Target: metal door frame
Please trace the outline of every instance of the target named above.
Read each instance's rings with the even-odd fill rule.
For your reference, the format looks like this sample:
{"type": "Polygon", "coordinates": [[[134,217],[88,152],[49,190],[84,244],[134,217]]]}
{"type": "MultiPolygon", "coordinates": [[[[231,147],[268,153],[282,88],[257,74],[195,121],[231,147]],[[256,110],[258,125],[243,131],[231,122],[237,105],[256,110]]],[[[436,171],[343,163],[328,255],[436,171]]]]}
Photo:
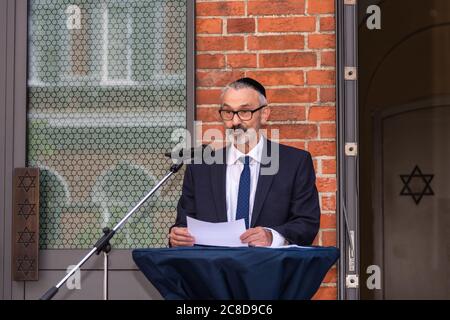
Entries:
{"type": "Polygon", "coordinates": [[[23,299],[23,282],[13,282],[11,261],[12,253],[12,202],[13,168],[18,167],[24,167],[26,159],[26,125],[27,71],[27,0],[6,0],[0,2],[0,11],[2,16],[0,20],[3,25],[0,29],[0,46],[2,50],[0,54],[0,76],[3,77],[0,90],[0,105],[1,109],[0,120],[0,127],[2,131],[0,143],[1,154],[0,161],[0,178],[2,182],[2,188],[0,192],[0,217],[3,227],[0,231],[0,244],[1,249],[0,256],[2,266],[1,283],[1,299],[23,299]]]}

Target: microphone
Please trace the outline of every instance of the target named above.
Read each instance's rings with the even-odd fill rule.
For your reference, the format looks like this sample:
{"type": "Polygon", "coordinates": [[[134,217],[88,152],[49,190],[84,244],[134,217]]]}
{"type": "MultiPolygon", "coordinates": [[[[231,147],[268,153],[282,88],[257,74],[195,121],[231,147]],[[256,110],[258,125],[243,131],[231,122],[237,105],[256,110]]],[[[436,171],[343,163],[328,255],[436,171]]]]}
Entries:
{"type": "Polygon", "coordinates": [[[205,151],[209,153],[210,155],[214,156],[214,149],[209,145],[211,144],[203,144],[199,147],[195,148],[182,148],[176,149],[170,152],[166,152],[164,155],[167,157],[177,161],[177,162],[182,161],[186,161],[194,159],[198,159],[199,156],[201,160],[202,159],[205,151]]]}

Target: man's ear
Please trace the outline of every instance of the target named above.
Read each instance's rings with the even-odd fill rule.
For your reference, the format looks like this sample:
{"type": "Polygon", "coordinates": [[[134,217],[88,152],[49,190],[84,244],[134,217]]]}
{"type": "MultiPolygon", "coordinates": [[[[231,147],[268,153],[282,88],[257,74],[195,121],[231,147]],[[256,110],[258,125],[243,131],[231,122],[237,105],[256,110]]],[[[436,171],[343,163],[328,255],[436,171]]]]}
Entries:
{"type": "Polygon", "coordinates": [[[270,114],[270,108],[271,107],[267,106],[262,109],[261,120],[261,124],[264,125],[266,124],[269,118],[270,114]]]}

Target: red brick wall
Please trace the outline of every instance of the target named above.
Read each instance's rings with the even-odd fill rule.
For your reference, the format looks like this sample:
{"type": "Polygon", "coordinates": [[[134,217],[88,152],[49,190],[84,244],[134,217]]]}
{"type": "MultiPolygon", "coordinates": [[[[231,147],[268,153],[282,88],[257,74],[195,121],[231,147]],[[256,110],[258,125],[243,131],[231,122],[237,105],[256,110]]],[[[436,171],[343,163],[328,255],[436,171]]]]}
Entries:
{"type": "MultiPolygon", "coordinates": [[[[227,83],[245,75],[256,79],[266,86],[271,112],[269,128],[279,128],[281,143],[308,150],[313,156],[317,177],[317,185],[320,195],[322,214],[320,231],[314,244],[327,246],[336,244],[336,139],[335,94],[335,61],[334,0],[240,0],[226,1],[196,0],[197,91],[197,120],[202,120],[204,129],[222,127],[217,111],[221,89],[227,83]]],[[[336,268],[332,267],[314,299],[337,299],[336,268]]]]}

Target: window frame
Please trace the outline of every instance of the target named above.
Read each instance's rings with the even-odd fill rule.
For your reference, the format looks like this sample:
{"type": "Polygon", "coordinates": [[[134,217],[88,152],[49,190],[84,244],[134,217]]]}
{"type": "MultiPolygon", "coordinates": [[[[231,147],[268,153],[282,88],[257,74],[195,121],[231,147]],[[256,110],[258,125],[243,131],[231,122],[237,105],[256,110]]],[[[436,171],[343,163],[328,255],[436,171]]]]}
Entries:
{"type": "MultiPolygon", "coordinates": [[[[0,262],[4,267],[0,274],[0,299],[22,299],[29,298],[30,292],[26,282],[13,281],[11,260],[12,256],[12,206],[13,168],[26,166],[27,109],[27,54],[29,49],[28,44],[28,0],[6,0],[0,2],[0,14],[4,19],[0,19],[0,25],[6,28],[0,28],[0,48],[5,48],[0,51],[0,126],[0,181],[0,219],[4,227],[0,231],[0,262]]],[[[186,123],[186,127],[194,140],[195,97],[195,0],[186,0],[186,123]]],[[[42,250],[39,269],[58,273],[86,253],[86,250],[69,250],[64,254],[59,250],[42,250]]],[[[114,254],[114,263],[109,270],[114,272],[135,271],[134,263],[130,259],[129,250],[123,250],[115,249],[114,254]]],[[[97,256],[86,263],[85,269],[98,268],[102,261],[97,256]]]]}
{"type": "Polygon", "coordinates": [[[337,120],[337,191],[336,195],[337,205],[337,237],[340,250],[340,257],[338,271],[338,298],[344,300],[358,300],[360,296],[359,288],[362,284],[362,279],[360,275],[359,220],[359,189],[358,164],[359,160],[357,150],[355,155],[346,155],[346,143],[358,143],[358,84],[357,75],[358,71],[357,28],[358,11],[356,0],[335,0],[336,16],[336,94],[337,120]],[[356,77],[350,80],[346,75],[347,67],[356,67],[356,77]],[[356,284],[351,285],[350,279],[358,280],[356,284]]]}

